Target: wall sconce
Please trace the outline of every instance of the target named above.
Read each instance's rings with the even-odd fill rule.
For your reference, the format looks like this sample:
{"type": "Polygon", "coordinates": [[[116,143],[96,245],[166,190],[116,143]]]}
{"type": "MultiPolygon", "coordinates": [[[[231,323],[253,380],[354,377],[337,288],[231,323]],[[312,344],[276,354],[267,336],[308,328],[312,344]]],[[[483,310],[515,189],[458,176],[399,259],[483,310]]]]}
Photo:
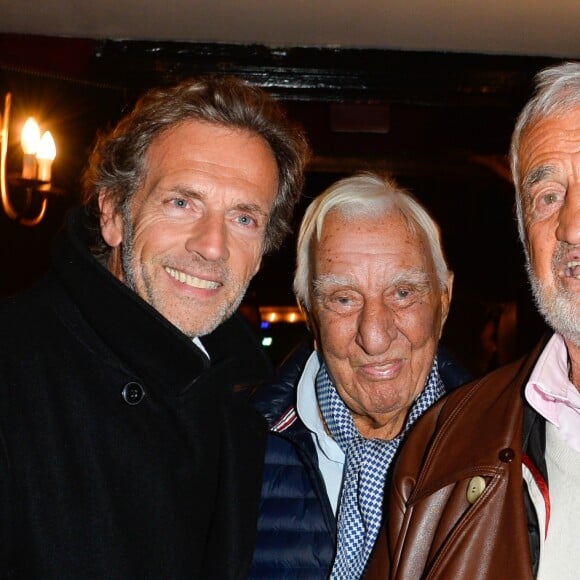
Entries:
{"type": "Polygon", "coordinates": [[[45,215],[48,201],[48,195],[60,192],[51,186],[51,173],[52,163],[56,155],[56,146],[50,132],[46,132],[40,138],[40,131],[34,119],[29,118],[23,128],[21,141],[23,152],[23,162],[22,175],[18,177],[8,177],[6,170],[9,125],[11,104],[11,94],[7,93],[5,99],[0,138],[0,190],[2,206],[8,217],[26,226],[35,226],[39,224],[45,215]],[[11,202],[9,194],[9,186],[22,191],[24,196],[18,207],[23,206],[20,210],[11,202]],[[33,196],[36,192],[41,198],[40,208],[34,216],[27,215],[32,206],[33,196]]]}

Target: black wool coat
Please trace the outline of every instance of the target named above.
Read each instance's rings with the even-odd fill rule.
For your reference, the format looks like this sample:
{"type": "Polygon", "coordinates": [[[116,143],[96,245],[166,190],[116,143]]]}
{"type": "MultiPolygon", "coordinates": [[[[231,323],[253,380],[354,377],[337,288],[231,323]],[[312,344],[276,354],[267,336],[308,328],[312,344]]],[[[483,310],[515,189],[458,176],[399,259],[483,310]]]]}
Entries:
{"type": "Polygon", "coordinates": [[[235,316],[202,340],[211,356],[211,364],[194,343],[102,267],[88,251],[81,210],[72,214],[64,232],[55,245],[53,270],[45,280],[24,295],[2,301],[0,311],[0,578],[85,579],[244,579],[253,552],[266,431],[264,420],[243,401],[232,398],[233,385],[258,382],[269,372],[269,365],[252,332],[241,319],[235,316]]]}

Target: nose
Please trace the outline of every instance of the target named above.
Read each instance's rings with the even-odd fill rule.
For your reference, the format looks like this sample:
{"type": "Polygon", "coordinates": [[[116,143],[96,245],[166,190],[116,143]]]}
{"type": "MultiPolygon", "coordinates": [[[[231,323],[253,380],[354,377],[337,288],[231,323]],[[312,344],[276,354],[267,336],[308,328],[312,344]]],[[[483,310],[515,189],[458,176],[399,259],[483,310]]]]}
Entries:
{"type": "Polygon", "coordinates": [[[357,344],[369,355],[376,355],[384,353],[388,348],[397,335],[397,329],[394,314],[390,308],[385,304],[381,298],[366,302],[359,315],[357,338],[357,344]]]}
{"type": "Polygon", "coordinates": [[[225,220],[220,215],[206,215],[203,220],[198,221],[191,226],[186,242],[186,248],[188,252],[196,253],[205,260],[210,261],[219,261],[227,260],[229,256],[229,252],[227,240],[228,236],[225,220]]]}
{"type": "Polygon", "coordinates": [[[556,232],[556,236],[559,241],[574,245],[580,244],[580,182],[569,184],[564,202],[560,210],[559,215],[558,226],[556,232]]]}

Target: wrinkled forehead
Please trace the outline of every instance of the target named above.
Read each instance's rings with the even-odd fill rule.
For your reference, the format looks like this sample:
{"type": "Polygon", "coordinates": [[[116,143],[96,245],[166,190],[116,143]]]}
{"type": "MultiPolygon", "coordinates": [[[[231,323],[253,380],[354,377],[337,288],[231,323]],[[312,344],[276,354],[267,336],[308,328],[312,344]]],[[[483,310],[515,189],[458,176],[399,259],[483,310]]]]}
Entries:
{"type": "Polygon", "coordinates": [[[430,277],[434,272],[435,268],[426,235],[418,225],[407,219],[400,211],[396,210],[373,215],[346,215],[336,212],[328,215],[323,225],[320,240],[313,243],[311,249],[311,257],[314,275],[333,274],[339,269],[343,276],[349,275],[344,269],[350,267],[359,270],[366,266],[366,262],[384,273],[388,271],[390,279],[399,276],[399,272],[426,272],[430,277]]]}
{"type": "Polygon", "coordinates": [[[518,154],[518,164],[516,168],[521,200],[525,205],[528,201],[530,190],[538,184],[551,179],[565,180],[568,173],[578,171],[576,159],[580,159],[580,106],[565,113],[541,118],[535,123],[530,125],[522,134],[518,154]]]}
{"type": "Polygon", "coordinates": [[[313,237],[319,241],[335,232],[337,228],[346,225],[351,227],[341,233],[350,237],[356,230],[364,232],[375,227],[383,227],[387,237],[393,228],[404,227],[411,236],[415,236],[421,230],[415,222],[406,215],[394,203],[369,205],[364,206],[352,204],[332,208],[325,215],[323,220],[319,225],[318,236],[313,237]]]}

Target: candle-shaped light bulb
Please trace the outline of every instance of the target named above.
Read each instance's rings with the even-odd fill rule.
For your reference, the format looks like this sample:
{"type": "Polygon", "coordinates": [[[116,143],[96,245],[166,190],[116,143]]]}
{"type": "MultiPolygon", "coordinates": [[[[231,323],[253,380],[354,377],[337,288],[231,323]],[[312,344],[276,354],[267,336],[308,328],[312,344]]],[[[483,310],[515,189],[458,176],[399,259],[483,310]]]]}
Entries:
{"type": "Polygon", "coordinates": [[[51,170],[52,164],[56,156],[56,148],[54,140],[50,132],[46,131],[40,140],[36,156],[38,167],[38,173],[37,178],[42,181],[49,182],[51,179],[51,170]]]}
{"type": "Polygon", "coordinates": [[[38,125],[34,118],[29,117],[23,127],[21,137],[21,143],[24,154],[36,154],[40,139],[40,130],[38,125]]]}
{"type": "Polygon", "coordinates": [[[40,140],[40,130],[38,125],[34,119],[30,116],[24,125],[21,136],[21,143],[24,155],[23,156],[23,162],[22,177],[26,179],[32,179],[36,178],[36,155],[40,140]]]}

